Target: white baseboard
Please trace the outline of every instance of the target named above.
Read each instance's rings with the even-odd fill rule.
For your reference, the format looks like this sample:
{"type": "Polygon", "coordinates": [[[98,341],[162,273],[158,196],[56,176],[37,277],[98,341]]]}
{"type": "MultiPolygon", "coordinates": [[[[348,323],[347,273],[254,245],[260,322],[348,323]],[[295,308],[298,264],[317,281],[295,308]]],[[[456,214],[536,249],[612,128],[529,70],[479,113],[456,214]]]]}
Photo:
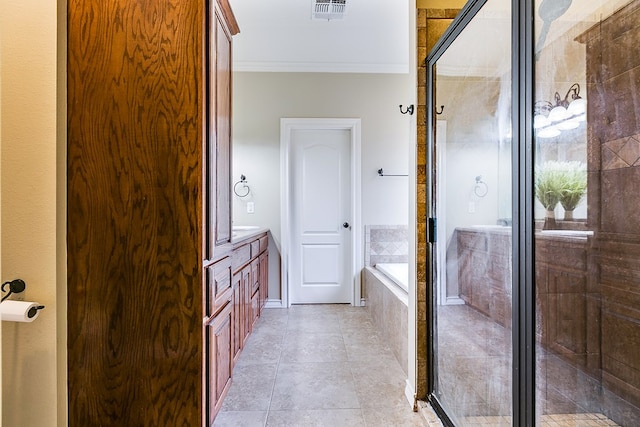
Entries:
{"type": "Polygon", "coordinates": [[[277,308],[285,308],[282,302],[282,300],[278,299],[267,299],[265,306],[266,309],[277,308]]]}
{"type": "Polygon", "coordinates": [[[410,383],[408,379],[407,379],[404,393],[414,412],[417,412],[418,410],[417,400],[415,391],[410,383]]]}
{"type": "Polygon", "coordinates": [[[447,296],[445,305],[463,305],[466,303],[459,297],[448,297],[447,296]]]}

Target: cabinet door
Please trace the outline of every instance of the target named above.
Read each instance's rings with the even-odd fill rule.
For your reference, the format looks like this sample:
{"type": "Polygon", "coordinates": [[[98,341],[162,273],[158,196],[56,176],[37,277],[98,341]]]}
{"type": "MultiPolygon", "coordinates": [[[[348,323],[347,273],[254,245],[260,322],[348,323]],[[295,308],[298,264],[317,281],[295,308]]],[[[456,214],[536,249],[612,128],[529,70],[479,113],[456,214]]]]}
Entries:
{"type": "Polygon", "coordinates": [[[243,316],[243,301],[241,289],[242,277],[241,271],[233,276],[233,315],[232,313],[233,321],[232,327],[233,329],[233,354],[234,364],[235,364],[243,346],[244,337],[243,316]]]}
{"type": "Polygon", "coordinates": [[[243,303],[243,346],[252,330],[252,308],[251,304],[252,302],[251,298],[252,296],[251,291],[252,287],[251,278],[251,266],[248,265],[241,270],[242,277],[241,288],[243,303]]]}
{"type": "Polygon", "coordinates": [[[259,265],[259,258],[256,257],[250,264],[251,268],[251,295],[255,294],[258,291],[260,283],[259,265]]]}
{"type": "Polygon", "coordinates": [[[208,345],[207,366],[208,364],[208,397],[209,425],[212,424],[231,383],[231,377],[233,365],[232,344],[232,325],[233,321],[232,316],[232,304],[230,300],[223,309],[211,322],[207,327],[208,345]]]}
{"type": "Polygon", "coordinates": [[[260,255],[259,262],[259,269],[260,281],[259,285],[260,299],[260,308],[262,309],[266,303],[268,296],[269,277],[268,270],[269,261],[268,252],[266,251],[260,255]]]}
{"type": "Polygon", "coordinates": [[[251,302],[251,321],[252,329],[259,317],[260,309],[259,292],[255,292],[252,297],[251,302]]]}
{"type": "Polygon", "coordinates": [[[215,165],[215,169],[209,171],[209,187],[208,196],[210,200],[208,204],[209,226],[210,230],[209,251],[210,259],[214,256],[216,248],[230,244],[232,235],[231,226],[231,120],[231,36],[219,12],[216,8],[212,18],[211,39],[209,59],[210,66],[209,95],[209,126],[208,143],[209,165],[215,165]]]}

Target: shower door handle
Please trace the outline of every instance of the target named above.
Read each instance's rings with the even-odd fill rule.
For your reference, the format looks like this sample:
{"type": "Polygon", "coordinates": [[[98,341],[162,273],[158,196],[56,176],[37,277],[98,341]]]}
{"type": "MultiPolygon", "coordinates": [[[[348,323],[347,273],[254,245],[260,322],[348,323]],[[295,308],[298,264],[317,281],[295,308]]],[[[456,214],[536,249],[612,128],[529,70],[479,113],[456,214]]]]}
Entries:
{"type": "Polygon", "coordinates": [[[428,242],[431,243],[436,243],[437,241],[437,218],[428,218],[428,242]]]}

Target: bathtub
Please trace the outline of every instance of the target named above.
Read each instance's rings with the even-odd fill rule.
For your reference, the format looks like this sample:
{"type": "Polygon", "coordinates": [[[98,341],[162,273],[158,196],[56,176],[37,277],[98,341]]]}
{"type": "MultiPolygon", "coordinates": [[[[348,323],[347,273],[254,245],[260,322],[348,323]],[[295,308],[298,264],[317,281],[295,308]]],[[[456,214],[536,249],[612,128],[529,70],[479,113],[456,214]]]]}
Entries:
{"type": "Polygon", "coordinates": [[[380,271],[393,281],[397,285],[406,293],[408,292],[408,263],[379,263],[374,267],[380,271]]]}
{"type": "Polygon", "coordinates": [[[369,312],[373,323],[384,338],[386,343],[392,350],[406,375],[408,371],[408,295],[407,291],[408,277],[408,263],[403,264],[378,264],[374,267],[368,266],[363,270],[363,292],[366,308],[369,312]]]}

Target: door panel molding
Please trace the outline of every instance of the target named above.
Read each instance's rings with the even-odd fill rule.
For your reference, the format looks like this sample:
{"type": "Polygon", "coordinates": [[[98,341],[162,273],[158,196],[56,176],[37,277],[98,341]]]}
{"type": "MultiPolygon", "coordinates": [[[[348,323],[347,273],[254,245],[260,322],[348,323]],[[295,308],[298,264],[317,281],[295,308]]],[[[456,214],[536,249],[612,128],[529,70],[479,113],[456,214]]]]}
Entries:
{"type": "Polygon", "coordinates": [[[292,236],[290,232],[292,218],[290,210],[292,197],[291,190],[290,164],[292,156],[292,133],[297,130],[350,130],[351,191],[352,233],[351,251],[347,268],[351,270],[352,283],[351,304],[355,306],[360,305],[361,298],[360,272],[363,267],[362,245],[361,202],[361,119],[357,118],[282,118],[280,126],[281,142],[281,255],[281,269],[282,273],[281,284],[282,308],[291,306],[289,287],[290,251],[292,247],[292,236]]]}

